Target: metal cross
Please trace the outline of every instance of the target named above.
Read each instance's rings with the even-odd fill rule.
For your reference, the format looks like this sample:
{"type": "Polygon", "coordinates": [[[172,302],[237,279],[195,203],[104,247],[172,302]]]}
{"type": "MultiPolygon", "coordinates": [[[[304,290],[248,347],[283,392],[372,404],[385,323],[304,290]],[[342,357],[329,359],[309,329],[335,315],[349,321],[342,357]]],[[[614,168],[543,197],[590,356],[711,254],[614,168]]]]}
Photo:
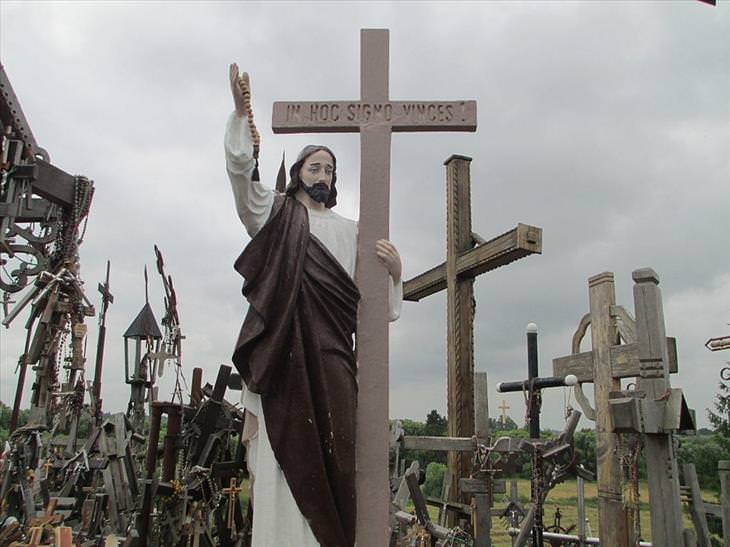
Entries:
{"type": "Polygon", "coordinates": [[[358,347],[357,462],[357,543],[363,545],[384,545],[388,544],[389,510],[390,504],[388,482],[389,437],[388,418],[388,275],[374,252],[375,241],[389,238],[390,157],[392,132],[433,131],[476,131],[476,101],[390,101],[389,96],[389,31],[385,29],[363,29],[361,33],[361,99],[352,101],[274,102],[272,128],[275,133],[328,132],[360,132],[361,151],[360,208],[357,269],[358,285],[362,296],[358,314],[357,343],[358,347]]]}
{"type": "Polygon", "coordinates": [[[541,390],[545,388],[571,386],[577,384],[577,379],[575,375],[570,374],[564,377],[538,377],[537,332],[537,325],[530,323],[527,327],[528,373],[528,379],[523,381],[509,382],[501,382],[497,384],[497,391],[503,393],[521,391],[526,393],[528,409],[528,426],[530,439],[540,440],[540,425],[539,418],[541,403],[541,390]]]}

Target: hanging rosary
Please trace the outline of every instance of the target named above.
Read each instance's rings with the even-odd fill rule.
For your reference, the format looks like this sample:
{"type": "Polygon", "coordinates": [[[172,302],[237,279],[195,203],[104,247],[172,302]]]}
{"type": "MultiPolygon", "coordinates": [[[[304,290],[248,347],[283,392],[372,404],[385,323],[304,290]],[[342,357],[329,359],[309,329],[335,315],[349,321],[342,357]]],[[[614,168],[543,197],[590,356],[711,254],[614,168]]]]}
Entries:
{"type": "Polygon", "coordinates": [[[246,112],[248,124],[253,144],[253,158],[255,162],[255,166],[252,176],[253,181],[260,181],[258,166],[261,138],[254,121],[253,113],[251,103],[251,92],[249,83],[247,78],[239,75],[238,80],[238,84],[241,90],[243,96],[245,112],[246,112]]]}

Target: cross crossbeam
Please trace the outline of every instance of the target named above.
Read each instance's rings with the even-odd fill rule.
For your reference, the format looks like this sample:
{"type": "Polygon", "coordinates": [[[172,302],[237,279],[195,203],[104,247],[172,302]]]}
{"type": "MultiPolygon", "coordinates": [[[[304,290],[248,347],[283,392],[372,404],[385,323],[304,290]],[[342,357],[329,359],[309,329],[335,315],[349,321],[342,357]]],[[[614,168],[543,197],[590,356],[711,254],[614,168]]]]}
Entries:
{"type": "MultiPolygon", "coordinates": [[[[500,235],[485,243],[481,244],[458,256],[456,260],[456,273],[459,278],[474,278],[481,274],[501,267],[532,254],[540,254],[542,250],[542,228],[520,223],[515,228],[500,235]]],[[[404,283],[404,300],[416,301],[446,289],[447,285],[446,270],[446,262],[437,266],[409,280],[404,283]]]]}

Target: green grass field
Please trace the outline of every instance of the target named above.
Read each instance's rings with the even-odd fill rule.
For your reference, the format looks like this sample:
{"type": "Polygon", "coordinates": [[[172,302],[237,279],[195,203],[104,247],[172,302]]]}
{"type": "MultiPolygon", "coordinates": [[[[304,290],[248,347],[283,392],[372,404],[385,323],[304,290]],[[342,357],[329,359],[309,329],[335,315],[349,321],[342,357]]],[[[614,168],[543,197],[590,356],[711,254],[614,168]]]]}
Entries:
{"type": "MultiPolygon", "coordinates": [[[[552,526],[556,509],[559,508],[562,515],[561,526],[567,528],[577,524],[577,489],[575,480],[569,480],[556,486],[550,493],[546,501],[544,513],[544,525],[552,526]]],[[[593,537],[598,535],[597,483],[593,482],[585,482],[585,510],[593,537]]],[[[648,486],[646,482],[640,482],[640,493],[641,535],[643,540],[651,542],[651,533],[648,486]]],[[[492,518],[492,538],[494,547],[512,547],[511,539],[507,532],[507,523],[502,518],[492,518]]],[[[529,503],[530,491],[530,481],[518,478],[518,494],[520,501],[524,504],[529,503]]],[[[720,503],[715,493],[710,491],[703,491],[703,499],[708,502],[720,503]]],[[[497,495],[495,499],[495,507],[504,506],[508,500],[508,495],[497,495]]],[[[248,481],[244,481],[244,489],[240,496],[241,501],[245,504],[248,500],[248,481]]],[[[684,528],[693,527],[685,506],[684,511],[684,528]]],[[[432,520],[436,521],[438,517],[438,508],[429,505],[429,510],[432,520]]],[[[409,502],[407,510],[414,513],[412,503],[409,502]]]]}
{"type": "MultiPolygon", "coordinates": [[[[575,480],[570,480],[556,486],[550,493],[546,501],[544,513],[544,525],[552,526],[556,509],[559,508],[562,515],[561,526],[567,528],[577,523],[577,489],[575,480]]],[[[593,482],[585,484],[585,510],[593,537],[598,535],[597,484],[593,482]]],[[[646,541],[651,541],[651,531],[647,483],[641,482],[640,487],[641,538],[646,541]]],[[[510,537],[507,533],[507,524],[503,519],[493,518],[492,523],[492,538],[494,547],[508,547],[512,545],[510,537]]],[[[530,489],[530,481],[519,479],[518,484],[518,493],[521,503],[529,503],[530,489]]],[[[717,497],[713,492],[703,491],[703,497],[704,501],[718,503],[717,497]]],[[[497,495],[495,501],[495,506],[504,505],[509,497],[505,495],[497,495]]],[[[692,527],[691,521],[685,507],[684,527],[692,527]]],[[[436,520],[438,513],[438,509],[434,507],[429,507],[432,519],[436,520]]]]}

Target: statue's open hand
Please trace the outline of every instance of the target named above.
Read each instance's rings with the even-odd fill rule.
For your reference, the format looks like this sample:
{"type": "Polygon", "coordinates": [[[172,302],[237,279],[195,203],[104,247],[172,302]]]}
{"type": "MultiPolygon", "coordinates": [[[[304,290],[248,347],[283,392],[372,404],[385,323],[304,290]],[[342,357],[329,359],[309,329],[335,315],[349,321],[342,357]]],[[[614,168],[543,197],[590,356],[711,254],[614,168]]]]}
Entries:
{"type": "Polygon", "coordinates": [[[237,63],[232,63],[229,67],[229,79],[236,112],[239,117],[247,115],[250,110],[250,100],[251,94],[250,79],[248,73],[244,72],[239,75],[239,69],[237,63]]]}
{"type": "Polygon", "coordinates": [[[402,266],[400,256],[395,246],[390,241],[383,239],[376,241],[376,253],[378,257],[388,270],[395,283],[399,283],[401,280],[402,266]]]}

